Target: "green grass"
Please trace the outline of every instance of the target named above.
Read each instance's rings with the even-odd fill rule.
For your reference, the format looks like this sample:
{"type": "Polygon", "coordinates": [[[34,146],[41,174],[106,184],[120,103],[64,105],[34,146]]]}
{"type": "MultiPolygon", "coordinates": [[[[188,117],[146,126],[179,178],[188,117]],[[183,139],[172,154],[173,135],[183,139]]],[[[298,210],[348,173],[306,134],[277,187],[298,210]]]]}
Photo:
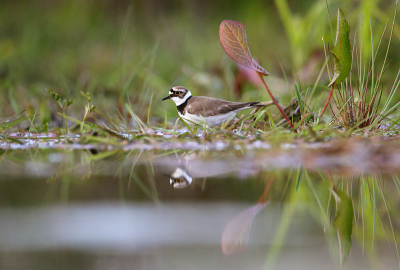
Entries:
{"type": "Polygon", "coordinates": [[[138,139],[148,143],[172,139],[156,135],[157,131],[172,135],[173,140],[193,140],[202,129],[207,129],[206,140],[249,141],[256,139],[274,141],[319,141],[337,137],[398,135],[398,119],[396,112],[400,96],[397,90],[399,86],[398,57],[392,53],[399,42],[399,28],[389,20],[390,31],[385,31],[387,22],[382,21],[382,14],[392,18],[391,7],[396,6],[392,1],[380,6],[369,0],[346,11],[353,35],[353,70],[348,80],[339,86],[334,96],[333,116],[320,119],[316,116],[320,114],[331,71],[331,62],[328,51],[332,45],[335,19],[332,15],[339,2],[317,1],[309,8],[305,8],[307,0],[296,6],[284,1],[276,1],[274,5],[255,1],[250,4],[232,2],[230,6],[223,3],[213,6],[203,17],[196,14],[192,6],[176,6],[169,11],[161,10],[160,15],[151,20],[145,15],[155,10],[140,4],[109,4],[81,3],[77,1],[60,1],[57,5],[30,3],[20,7],[10,2],[0,3],[0,29],[6,33],[0,41],[0,106],[4,120],[0,124],[1,140],[19,139],[9,135],[9,131],[55,134],[60,137],[66,134],[81,134],[80,143],[86,143],[87,139],[106,142],[111,140],[121,146],[138,139]],[[299,133],[293,134],[274,108],[270,107],[253,115],[249,112],[241,113],[233,125],[224,124],[220,127],[207,128],[199,126],[190,127],[179,120],[173,102],[160,102],[171,86],[179,84],[187,86],[196,95],[206,95],[238,101],[268,101],[269,98],[259,85],[254,85],[249,77],[236,96],[232,93],[239,73],[232,60],[225,55],[218,41],[218,24],[229,15],[234,15],[246,25],[249,43],[253,53],[271,74],[266,80],[299,133]],[[16,119],[9,117],[24,109],[26,116],[16,119]],[[41,9],[52,11],[46,16],[39,17],[41,9]],[[15,9],[14,16],[7,15],[4,10],[15,9]],[[366,10],[373,10],[370,18],[366,18],[366,10]],[[354,16],[361,10],[361,16],[355,21],[354,16]],[[187,132],[176,132],[186,126],[187,132]],[[273,27],[264,27],[273,23],[278,24],[273,27]],[[316,36],[324,36],[323,43],[316,36]],[[369,38],[364,33],[368,27],[369,38]],[[242,8],[239,15],[235,9],[242,8]],[[272,37],[276,42],[268,43],[272,37]],[[291,53],[286,53],[289,45],[291,53]],[[96,140],[92,135],[96,131],[96,140]]]}
{"type": "MultiPolygon", "coordinates": [[[[25,109],[30,116],[39,107],[49,107],[49,112],[40,114],[39,120],[44,124],[57,109],[46,94],[45,89],[50,87],[67,99],[75,99],[76,103],[71,106],[72,117],[81,118],[84,101],[78,97],[81,91],[90,93],[97,108],[113,115],[118,110],[121,115],[128,116],[124,103],[131,103],[135,112],[142,120],[146,120],[146,113],[152,96],[155,105],[171,86],[179,84],[187,86],[197,95],[207,95],[240,101],[269,99],[261,89],[246,83],[241,98],[233,95],[235,72],[233,63],[224,54],[218,41],[217,30],[222,19],[231,18],[243,22],[247,27],[249,44],[253,52],[272,75],[266,80],[283,104],[287,104],[294,95],[285,87],[281,89],[283,81],[280,67],[304,89],[308,89],[308,84],[314,83],[324,59],[314,54],[316,50],[322,51],[321,35],[331,44],[332,37],[329,33],[329,19],[325,1],[316,1],[309,10],[305,8],[309,2],[293,5],[280,0],[285,7],[261,1],[220,3],[209,6],[206,2],[199,7],[178,5],[169,10],[155,10],[137,3],[132,5],[73,1],[60,1],[55,5],[24,2],[24,5],[7,1],[1,4],[0,28],[4,34],[0,42],[0,100],[1,114],[4,118],[25,109]],[[309,63],[313,62],[310,75],[297,77],[309,63]],[[294,27],[300,20],[303,31],[293,31],[294,27]],[[208,10],[202,15],[196,13],[197,8],[208,10]],[[47,12],[45,16],[40,16],[43,10],[47,12]],[[159,16],[148,16],[148,14],[159,14],[159,16]],[[286,53],[289,46],[291,53],[286,53]]],[[[377,11],[371,12],[372,28],[373,32],[381,32],[383,18],[391,17],[388,11],[394,5],[371,6],[364,2],[348,11],[350,22],[356,25],[354,19],[363,10],[362,22],[368,22],[368,16],[363,12],[369,8],[377,11]],[[383,13],[388,16],[376,16],[383,13]]],[[[166,112],[169,118],[176,117],[173,106],[153,106],[152,117],[163,118],[166,112]]],[[[392,51],[388,56],[391,62],[386,72],[388,81],[392,81],[398,61],[392,51]]],[[[397,25],[394,30],[393,47],[398,44],[397,25]]],[[[338,2],[330,6],[329,13],[334,14],[338,2]]],[[[369,52],[365,36],[363,55],[369,52]]],[[[321,77],[320,86],[326,85],[326,74],[321,77]]],[[[288,79],[289,88],[293,89],[293,79],[288,79]]],[[[317,87],[315,100],[321,93],[321,88],[317,87]]],[[[383,97],[388,94],[384,90],[383,97]]]]}

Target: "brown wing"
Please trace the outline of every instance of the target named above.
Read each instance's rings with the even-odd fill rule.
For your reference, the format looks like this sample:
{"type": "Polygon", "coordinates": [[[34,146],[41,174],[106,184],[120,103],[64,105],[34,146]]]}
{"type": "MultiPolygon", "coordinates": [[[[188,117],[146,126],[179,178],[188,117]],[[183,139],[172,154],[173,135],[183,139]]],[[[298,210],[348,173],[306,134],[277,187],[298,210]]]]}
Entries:
{"type": "Polygon", "coordinates": [[[214,98],[210,97],[196,96],[190,97],[190,99],[183,113],[189,112],[187,113],[194,114],[198,114],[204,117],[213,116],[219,114],[223,114],[248,108],[248,107],[256,104],[259,102],[249,102],[241,103],[228,101],[214,98]]]}

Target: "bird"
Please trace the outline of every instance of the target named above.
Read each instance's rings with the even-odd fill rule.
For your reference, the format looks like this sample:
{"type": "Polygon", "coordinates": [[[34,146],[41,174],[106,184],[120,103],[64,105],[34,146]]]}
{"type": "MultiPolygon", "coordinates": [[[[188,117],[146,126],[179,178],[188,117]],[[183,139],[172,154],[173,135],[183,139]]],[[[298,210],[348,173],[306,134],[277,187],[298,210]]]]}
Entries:
{"type": "Polygon", "coordinates": [[[193,96],[190,90],[182,86],[174,86],[169,91],[169,95],[161,100],[164,100],[170,99],[175,102],[179,116],[185,120],[195,124],[204,124],[208,127],[220,125],[231,119],[240,111],[251,108],[258,108],[267,106],[270,104],[262,104],[259,102],[234,102],[215,98],[206,96],[193,96]]]}

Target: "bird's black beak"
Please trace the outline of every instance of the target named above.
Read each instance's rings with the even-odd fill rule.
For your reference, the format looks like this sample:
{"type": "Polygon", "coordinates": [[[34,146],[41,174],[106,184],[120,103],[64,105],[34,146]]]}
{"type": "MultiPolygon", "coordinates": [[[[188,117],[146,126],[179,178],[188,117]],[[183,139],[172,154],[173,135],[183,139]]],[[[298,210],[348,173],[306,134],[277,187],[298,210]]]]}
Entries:
{"type": "Polygon", "coordinates": [[[168,96],[162,99],[163,101],[171,98],[169,97],[171,96],[168,96]]]}

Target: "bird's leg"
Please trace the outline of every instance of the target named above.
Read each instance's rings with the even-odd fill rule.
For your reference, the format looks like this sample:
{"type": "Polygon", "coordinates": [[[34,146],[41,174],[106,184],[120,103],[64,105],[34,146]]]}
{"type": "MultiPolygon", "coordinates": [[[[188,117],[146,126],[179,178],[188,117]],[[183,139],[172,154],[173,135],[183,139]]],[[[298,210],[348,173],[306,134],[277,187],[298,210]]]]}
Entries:
{"type": "Polygon", "coordinates": [[[205,132],[207,131],[203,130],[201,137],[202,142],[205,138],[205,132]]]}
{"type": "Polygon", "coordinates": [[[206,131],[206,127],[204,124],[203,129],[203,131],[201,137],[202,142],[205,138],[206,131]]]}

